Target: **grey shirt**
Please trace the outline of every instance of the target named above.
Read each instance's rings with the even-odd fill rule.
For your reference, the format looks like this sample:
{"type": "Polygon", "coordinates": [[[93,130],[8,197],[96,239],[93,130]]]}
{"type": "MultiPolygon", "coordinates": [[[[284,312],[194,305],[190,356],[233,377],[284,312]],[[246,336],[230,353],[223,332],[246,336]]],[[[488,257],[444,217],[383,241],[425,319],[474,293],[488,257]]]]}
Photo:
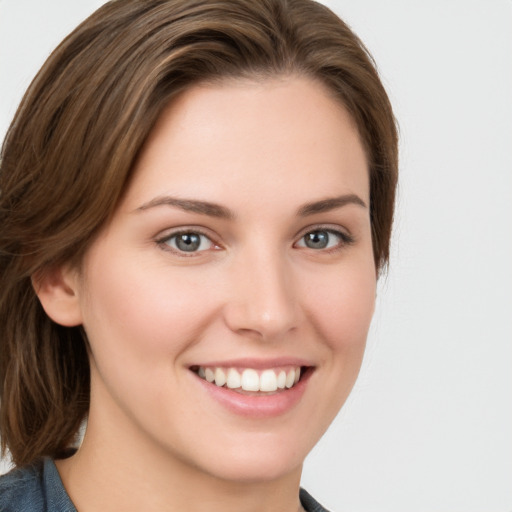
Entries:
{"type": "MultiPolygon", "coordinates": [[[[77,512],[64,487],[54,462],[49,458],[44,458],[29,466],[14,470],[0,477],[0,512],[77,512]]],[[[302,488],[300,494],[301,503],[307,512],[328,512],[302,488]]]]}

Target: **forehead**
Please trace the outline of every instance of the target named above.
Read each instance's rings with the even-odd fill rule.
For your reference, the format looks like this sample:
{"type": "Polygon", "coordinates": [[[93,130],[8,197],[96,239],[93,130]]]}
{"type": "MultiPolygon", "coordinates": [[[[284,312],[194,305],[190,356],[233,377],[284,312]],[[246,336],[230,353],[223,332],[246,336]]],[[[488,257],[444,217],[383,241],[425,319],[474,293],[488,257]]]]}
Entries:
{"type": "Polygon", "coordinates": [[[283,77],[259,81],[237,80],[195,86],[176,98],[161,115],[146,142],[134,170],[134,175],[126,200],[133,207],[156,196],[168,194],[245,205],[257,196],[260,201],[291,197],[305,203],[313,197],[329,196],[345,193],[358,193],[366,203],[369,199],[368,172],[366,158],[355,123],[343,105],[319,82],[303,77],[283,77]]]}

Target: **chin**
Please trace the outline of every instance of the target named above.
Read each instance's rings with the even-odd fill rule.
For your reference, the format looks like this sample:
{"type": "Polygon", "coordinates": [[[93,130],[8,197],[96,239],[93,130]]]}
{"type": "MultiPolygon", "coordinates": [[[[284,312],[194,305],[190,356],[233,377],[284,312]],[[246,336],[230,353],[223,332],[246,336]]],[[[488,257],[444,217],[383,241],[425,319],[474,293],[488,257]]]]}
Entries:
{"type": "Polygon", "coordinates": [[[276,481],[295,473],[300,476],[302,465],[306,456],[312,448],[315,443],[310,443],[306,446],[297,439],[291,439],[295,436],[290,436],[285,440],[279,438],[269,439],[270,435],[255,434],[253,439],[239,443],[233,443],[224,447],[217,446],[214,452],[210,452],[208,458],[199,463],[205,472],[216,478],[227,481],[243,483],[250,483],[276,481]]]}
{"type": "Polygon", "coordinates": [[[215,477],[222,480],[244,484],[265,483],[267,482],[278,481],[294,473],[300,475],[303,462],[302,458],[293,461],[287,460],[275,460],[275,457],[270,460],[263,460],[261,457],[257,459],[233,460],[229,461],[225,460],[218,464],[210,474],[215,477]]]}

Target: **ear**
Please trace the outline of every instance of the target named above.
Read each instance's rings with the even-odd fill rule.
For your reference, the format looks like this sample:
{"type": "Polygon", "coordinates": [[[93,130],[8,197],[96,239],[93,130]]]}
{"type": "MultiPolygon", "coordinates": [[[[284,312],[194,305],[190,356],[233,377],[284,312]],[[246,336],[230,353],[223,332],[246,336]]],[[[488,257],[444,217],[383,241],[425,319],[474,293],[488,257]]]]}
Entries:
{"type": "Polygon", "coordinates": [[[79,298],[79,278],[77,270],[68,265],[63,265],[46,269],[32,276],[32,285],[46,314],[55,322],[63,326],[71,327],[81,325],[82,323],[82,315],[81,306],[79,298]]]}

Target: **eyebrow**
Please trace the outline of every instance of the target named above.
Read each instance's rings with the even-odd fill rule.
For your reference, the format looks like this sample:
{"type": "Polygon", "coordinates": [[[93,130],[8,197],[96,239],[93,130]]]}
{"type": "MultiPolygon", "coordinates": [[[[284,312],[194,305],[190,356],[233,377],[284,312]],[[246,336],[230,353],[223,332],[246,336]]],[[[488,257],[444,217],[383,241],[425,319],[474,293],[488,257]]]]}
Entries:
{"type": "MultiPolygon", "coordinates": [[[[134,212],[143,211],[160,206],[167,206],[176,207],[186,211],[223,219],[232,220],[237,216],[229,209],[221,205],[206,201],[190,199],[184,199],[171,196],[159,196],[145,203],[136,209],[134,212]]],[[[354,204],[367,209],[366,203],[356,194],[347,194],[335,197],[307,203],[297,210],[297,216],[304,217],[325,212],[340,208],[350,204],[354,204]]]]}
{"type": "Polygon", "coordinates": [[[303,217],[329,211],[343,207],[350,204],[354,204],[366,208],[368,207],[361,198],[355,194],[347,194],[339,196],[309,203],[306,204],[299,208],[298,212],[298,216],[303,217]]]}
{"type": "Polygon", "coordinates": [[[223,219],[234,219],[235,215],[232,211],[225,207],[211,202],[191,199],[183,199],[170,196],[163,196],[161,197],[157,197],[137,208],[135,211],[142,211],[159,206],[165,205],[167,206],[176,207],[186,211],[223,219]]]}

